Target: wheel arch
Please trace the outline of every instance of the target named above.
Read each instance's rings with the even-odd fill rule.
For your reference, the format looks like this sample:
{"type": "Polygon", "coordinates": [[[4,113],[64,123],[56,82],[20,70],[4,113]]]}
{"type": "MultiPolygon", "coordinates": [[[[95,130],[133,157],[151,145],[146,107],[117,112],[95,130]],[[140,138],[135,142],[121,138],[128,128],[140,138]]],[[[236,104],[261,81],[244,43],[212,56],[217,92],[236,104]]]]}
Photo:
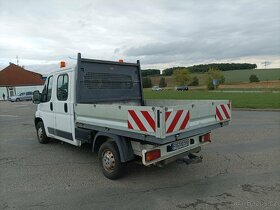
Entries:
{"type": "Polygon", "coordinates": [[[35,117],[34,120],[35,127],[36,127],[38,122],[42,121],[43,123],[43,120],[41,118],[37,117],[35,117]]]}
{"type": "Polygon", "coordinates": [[[126,162],[134,159],[134,155],[132,147],[130,142],[124,137],[112,134],[110,134],[103,132],[98,132],[95,136],[93,141],[92,150],[94,152],[98,152],[99,149],[102,144],[108,141],[110,141],[115,142],[119,151],[121,162],[126,162]]]}

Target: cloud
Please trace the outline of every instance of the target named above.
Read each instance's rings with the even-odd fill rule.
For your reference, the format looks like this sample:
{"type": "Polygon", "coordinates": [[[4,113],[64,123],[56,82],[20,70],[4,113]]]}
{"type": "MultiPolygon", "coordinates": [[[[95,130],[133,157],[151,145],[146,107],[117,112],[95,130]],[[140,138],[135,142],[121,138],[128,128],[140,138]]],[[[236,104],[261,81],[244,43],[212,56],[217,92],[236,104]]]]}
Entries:
{"type": "Polygon", "coordinates": [[[219,61],[234,59],[246,59],[250,57],[274,61],[272,65],[279,63],[280,44],[280,15],[279,2],[275,0],[264,1],[260,0],[236,1],[209,0],[201,1],[191,0],[187,1],[147,0],[121,1],[105,0],[57,1],[53,0],[31,1],[9,0],[11,1],[0,1],[0,23],[1,27],[0,40],[0,66],[6,65],[18,55],[22,64],[26,66],[34,65],[43,70],[45,65],[51,65],[70,56],[74,58],[79,51],[85,57],[108,60],[115,60],[122,59],[133,62],[139,58],[144,66],[190,65],[198,62],[219,61]]]}

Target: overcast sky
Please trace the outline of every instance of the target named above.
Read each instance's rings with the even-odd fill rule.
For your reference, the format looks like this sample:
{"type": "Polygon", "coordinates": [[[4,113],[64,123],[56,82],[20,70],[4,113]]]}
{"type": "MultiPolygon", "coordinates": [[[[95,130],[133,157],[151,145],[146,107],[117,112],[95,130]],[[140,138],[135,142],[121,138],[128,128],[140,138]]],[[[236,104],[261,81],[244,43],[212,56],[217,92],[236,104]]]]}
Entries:
{"type": "Polygon", "coordinates": [[[222,1],[216,0],[199,1],[195,0],[168,0],[115,1],[104,0],[100,1],[90,0],[82,0],[76,1],[64,0],[0,0],[0,70],[11,62],[16,63],[16,56],[19,56],[19,64],[24,66],[28,69],[46,73],[58,65],[58,60],[65,60],[68,64],[76,61],[68,57],[76,58],[77,53],[81,52],[83,57],[108,60],[124,59],[125,61],[134,62],[138,59],[141,60],[142,68],[158,68],[163,69],[167,67],[215,62],[256,62],[259,68],[263,67],[261,63],[265,61],[272,61],[270,67],[280,67],[280,0],[274,0],[242,0],[222,1]]]}

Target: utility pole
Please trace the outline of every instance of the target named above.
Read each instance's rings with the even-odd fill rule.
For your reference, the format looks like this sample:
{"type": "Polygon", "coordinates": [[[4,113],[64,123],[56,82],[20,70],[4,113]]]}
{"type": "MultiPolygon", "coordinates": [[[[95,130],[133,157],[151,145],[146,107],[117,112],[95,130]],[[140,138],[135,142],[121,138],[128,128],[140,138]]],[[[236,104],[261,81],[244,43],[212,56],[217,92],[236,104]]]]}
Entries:
{"type": "Polygon", "coordinates": [[[268,66],[273,62],[269,61],[265,61],[261,63],[264,65],[265,69],[268,67],[266,66],[268,66]]]}
{"type": "Polygon", "coordinates": [[[17,55],[16,57],[17,61],[17,65],[19,65],[19,59],[17,55]]]}

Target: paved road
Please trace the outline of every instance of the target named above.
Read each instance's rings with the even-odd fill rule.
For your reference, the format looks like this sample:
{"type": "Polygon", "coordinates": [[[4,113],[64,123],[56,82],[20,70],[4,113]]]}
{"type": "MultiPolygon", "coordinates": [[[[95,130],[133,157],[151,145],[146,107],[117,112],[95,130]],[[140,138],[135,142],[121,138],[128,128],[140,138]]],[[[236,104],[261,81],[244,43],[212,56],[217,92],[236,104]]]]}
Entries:
{"type": "Polygon", "coordinates": [[[29,102],[12,103],[6,102],[0,102],[0,209],[117,209],[239,209],[280,209],[280,112],[233,111],[233,125],[212,132],[213,142],[203,148],[201,154],[205,157],[201,164],[189,165],[174,163],[163,168],[151,167],[146,167],[134,164],[130,164],[127,168],[127,174],[122,180],[112,181],[104,178],[98,165],[96,155],[91,153],[91,148],[86,145],[80,148],[54,141],[46,145],[38,144],[33,124],[33,114],[36,107],[29,102]]]}

